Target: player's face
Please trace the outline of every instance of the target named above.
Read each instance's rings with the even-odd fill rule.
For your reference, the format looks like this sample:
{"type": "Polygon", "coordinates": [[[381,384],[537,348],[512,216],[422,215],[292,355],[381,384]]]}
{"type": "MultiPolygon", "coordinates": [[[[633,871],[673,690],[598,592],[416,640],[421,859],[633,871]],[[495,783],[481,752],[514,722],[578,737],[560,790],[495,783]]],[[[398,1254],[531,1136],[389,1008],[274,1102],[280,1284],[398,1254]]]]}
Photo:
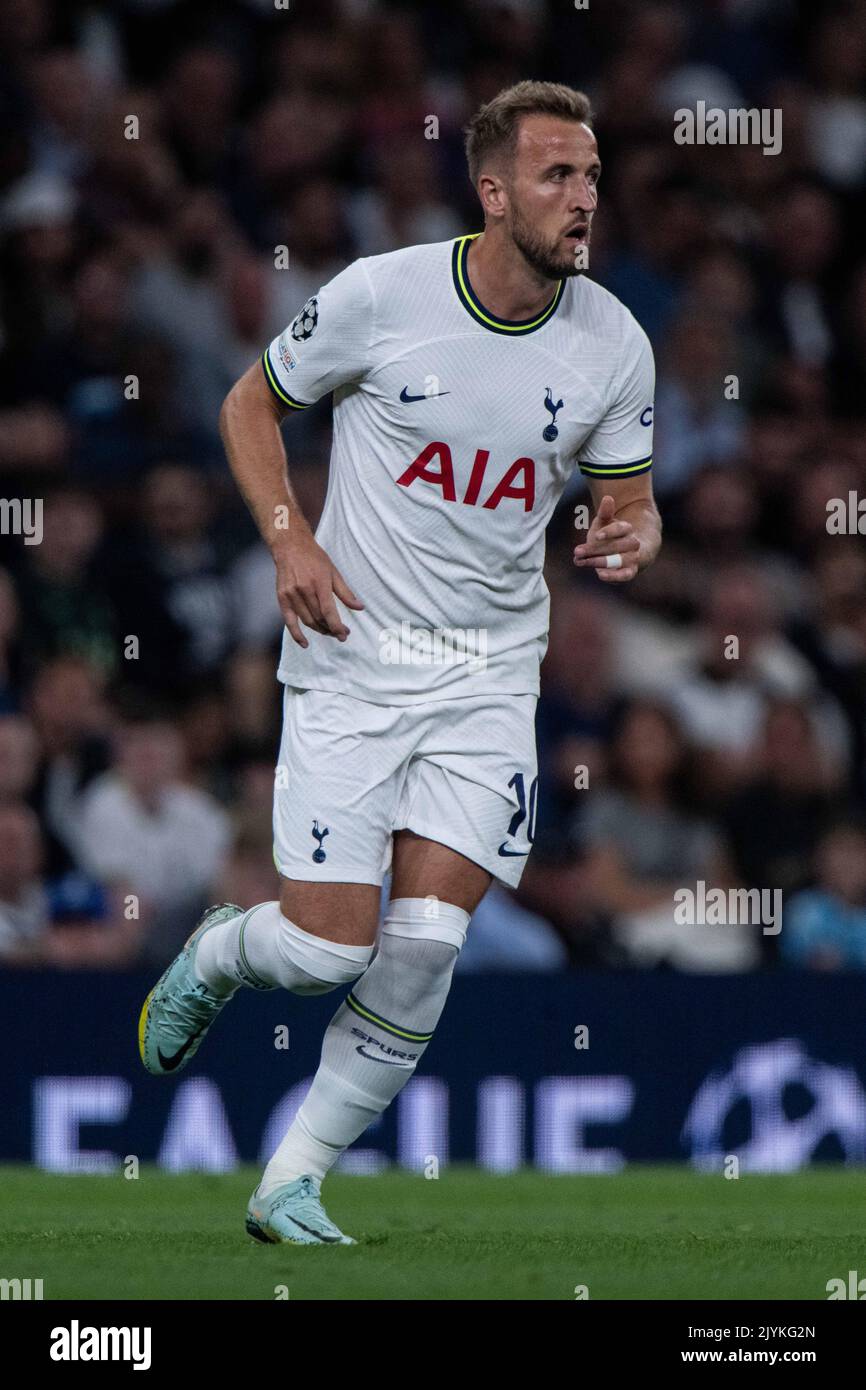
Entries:
{"type": "Polygon", "coordinates": [[[507,184],[506,224],[516,245],[536,271],[550,279],[576,274],[586,268],[577,252],[589,245],[592,221],[597,204],[597,186],[601,168],[595,136],[586,125],[545,115],[529,115],[521,121],[514,158],[507,184]]]}

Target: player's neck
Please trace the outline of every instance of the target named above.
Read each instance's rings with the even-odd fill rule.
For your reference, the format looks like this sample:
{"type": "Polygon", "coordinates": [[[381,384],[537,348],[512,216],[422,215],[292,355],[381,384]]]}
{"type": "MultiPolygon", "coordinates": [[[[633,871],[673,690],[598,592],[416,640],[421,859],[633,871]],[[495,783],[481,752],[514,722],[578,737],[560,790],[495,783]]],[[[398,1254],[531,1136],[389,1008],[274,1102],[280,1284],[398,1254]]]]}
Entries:
{"type": "Polygon", "coordinates": [[[532,269],[513,242],[486,230],[470,243],[467,256],[467,271],[474,294],[485,308],[498,317],[516,322],[530,319],[542,311],[550,302],[560,281],[544,278],[532,269]]]}

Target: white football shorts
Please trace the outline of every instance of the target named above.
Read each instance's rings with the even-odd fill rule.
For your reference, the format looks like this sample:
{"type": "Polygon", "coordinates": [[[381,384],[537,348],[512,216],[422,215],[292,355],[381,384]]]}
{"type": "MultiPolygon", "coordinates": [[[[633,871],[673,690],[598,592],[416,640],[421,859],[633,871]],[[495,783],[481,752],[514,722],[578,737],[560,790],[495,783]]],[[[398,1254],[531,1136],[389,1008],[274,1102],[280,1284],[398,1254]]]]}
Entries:
{"type": "Polygon", "coordinates": [[[537,768],[535,742],[536,695],[482,695],[397,706],[380,705],[346,694],[284,686],[283,725],[274,796],[274,861],[282,876],[305,881],[355,882],[381,885],[390,864],[393,831],[407,829],[452,848],[512,888],[518,884],[533,840],[537,793],[537,768]]]}

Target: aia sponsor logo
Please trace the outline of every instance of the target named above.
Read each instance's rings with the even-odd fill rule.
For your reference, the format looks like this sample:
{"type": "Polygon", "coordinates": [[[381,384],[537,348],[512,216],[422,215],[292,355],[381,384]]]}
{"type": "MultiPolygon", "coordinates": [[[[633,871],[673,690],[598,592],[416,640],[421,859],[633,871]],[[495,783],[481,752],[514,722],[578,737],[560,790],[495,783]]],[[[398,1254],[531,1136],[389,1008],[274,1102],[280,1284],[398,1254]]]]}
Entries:
{"type": "Polygon", "coordinates": [[[533,509],[535,497],[535,461],[530,457],[521,457],[509,465],[497,482],[487,475],[489,450],[477,449],[466,489],[462,497],[458,497],[451,449],[446,442],[434,441],[425,447],[397,480],[398,485],[408,488],[419,480],[440,488],[443,502],[459,502],[471,506],[480,505],[486,509],[496,509],[504,499],[522,501],[525,513],[533,509]]]}

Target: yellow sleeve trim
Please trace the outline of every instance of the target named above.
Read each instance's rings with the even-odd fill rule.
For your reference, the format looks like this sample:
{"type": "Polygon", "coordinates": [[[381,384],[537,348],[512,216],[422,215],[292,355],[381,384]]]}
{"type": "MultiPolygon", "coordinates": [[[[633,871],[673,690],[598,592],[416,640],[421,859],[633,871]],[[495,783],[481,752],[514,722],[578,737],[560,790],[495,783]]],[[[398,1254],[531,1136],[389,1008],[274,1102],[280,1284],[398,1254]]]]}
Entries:
{"type": "Polygon", "coordinates": [[[606,477],[626,476],[648,471],[652,465],[652,455],[645,459],[632,464],[614,465],[595,465],[591,463],[578,462],[581,473],[591,476],[606,477]]]}
{"type": "Polygon", "coordinates": [[[294,410],[302,410],[308,408],[308,403],[298,402],[286,393],[278,381],[274,372],[269,358],[268,349],[264,350],[262,357],[262,364],[267,382],[271,390],[281,403],[294,410]]]}

